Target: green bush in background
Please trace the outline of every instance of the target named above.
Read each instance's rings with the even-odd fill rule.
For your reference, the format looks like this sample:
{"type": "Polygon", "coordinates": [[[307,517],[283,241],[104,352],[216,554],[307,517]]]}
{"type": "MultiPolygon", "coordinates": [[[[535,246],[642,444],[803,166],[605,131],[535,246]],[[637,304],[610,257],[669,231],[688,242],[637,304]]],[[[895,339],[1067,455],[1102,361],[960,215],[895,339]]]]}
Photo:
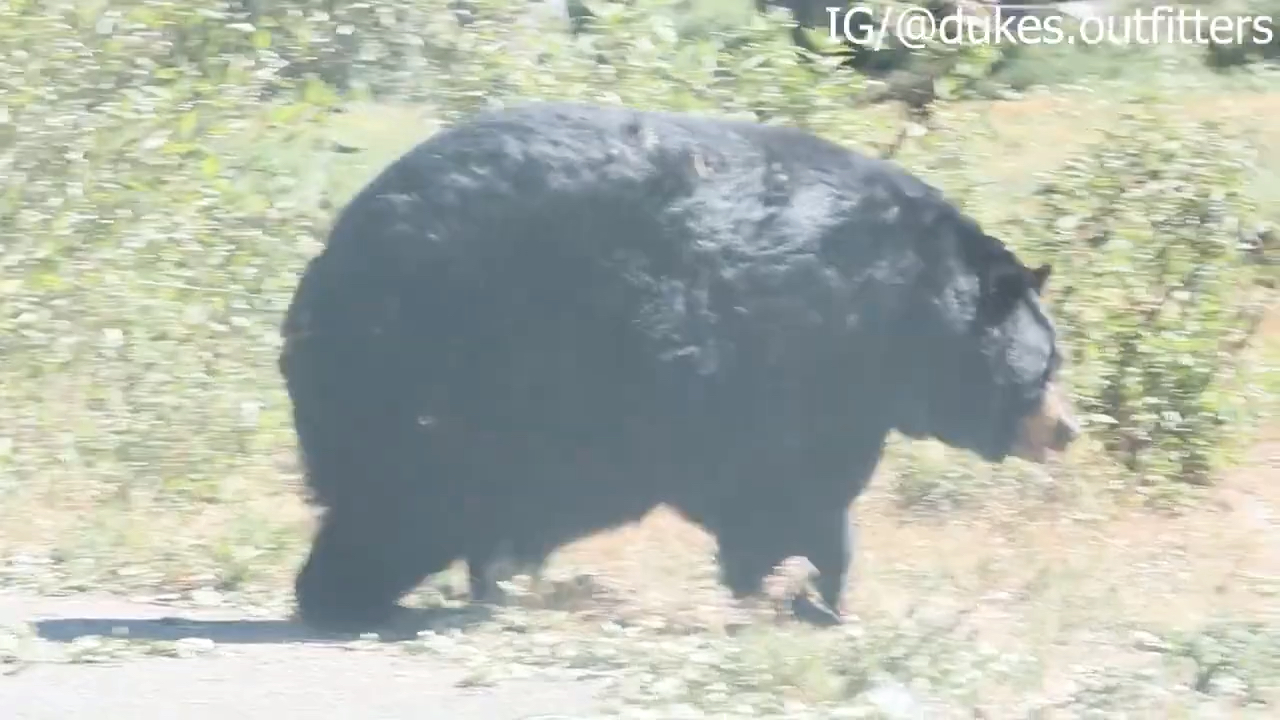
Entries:
{"type": "Polygon", "coordinates": [[[1206,61],[1210,67],[1219,69],[1235,67],[1266,61],[1280,61],[1280,0],[1225,0],[1225,2],[1208,4],[1214,13],[1234,17],[1270,18],[1271,22],[1267,26],[1271,32],[1270,43],[1257,42],[1264,39],[1260,36],[1251,42],[1252,38],[1232,38],[1230,42],[1220,43],[1210,37],[1207,46],[1206,61]],[[1241,39],[1245,42],[1236,42],[1241,39]]]}
{"type": "Polygon", "coordinates": [[[1149,484],[1169,477],[1205,483],[1215,467],[1215,454],[1246,410],[1241,405],[1252,397],[1244,351],[1261,310],[1252,266],[1241,249],[1241,220],[1254,212],[1244,192],[1249,170],[1247,149],[1206,125],[1180,123],[1165,118],[1155,106],[1141,107],[1126,115],[1120,129],[1108,131],[1084,157],[1071,160],[1039,189],[1040,208],[1032,221],[1043,226],[1031,245],[1065,273],[1058,283],[1055,309],[1072,349],[1072,381],[1083,409],[1091,414],[1106,449],[1149,484]]]}

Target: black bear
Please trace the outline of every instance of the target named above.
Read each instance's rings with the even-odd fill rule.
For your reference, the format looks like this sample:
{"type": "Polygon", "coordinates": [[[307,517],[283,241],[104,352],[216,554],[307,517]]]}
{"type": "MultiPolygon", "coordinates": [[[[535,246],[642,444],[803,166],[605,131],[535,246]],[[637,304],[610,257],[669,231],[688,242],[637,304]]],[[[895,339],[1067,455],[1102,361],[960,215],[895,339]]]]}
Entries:
{"type": "Polygon", "coordinates": [[[400,596],[460,557],[471,565],[473,598],[488,596],[481,574],[500,552],[536,566],[566,541],[633,520],[663,502],[715,535],[723,581],[737,598],[756,592],[777,561],[804,555],[820,573],[816,589],[834,612],[796,613],[813,622],[836,622],[851,552],[850,507],[874,470],[889,431],[937,439],[996,463],[1012,455],[1038,462],[1069,444],[1079,430],[1053,384],[1060,361],[1055,330],[1038,297],[1051,268],[1031,269],[930,187],[902,170],[797,129],[707,117],[559,103],[534,103],[481,115],[434,135],[384,170],[340,213],[324,250],[306,267],[282,327],[285,344],[280,358],[312,501],[325,510],[311,553],[295,582],[299,615],[315,626],[353,629],[390,620],[400,596]]]}

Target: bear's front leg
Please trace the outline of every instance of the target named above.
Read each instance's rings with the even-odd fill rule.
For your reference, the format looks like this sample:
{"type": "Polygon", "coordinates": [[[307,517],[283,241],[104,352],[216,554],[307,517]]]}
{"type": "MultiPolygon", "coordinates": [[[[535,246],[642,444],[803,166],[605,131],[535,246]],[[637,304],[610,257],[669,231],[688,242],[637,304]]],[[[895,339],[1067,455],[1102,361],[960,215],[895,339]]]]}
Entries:
{"type": "Polygon", "coordinates": [[[732,515],[715,530],[718,544],[717,560],[720,566],[722,580],[737,600],[760,592],[762,580],[781,562],[791,556],[805,556],[820,574],[814,584],[821,601],[829,607],[823,608],[803,594],[792,598],[793,614],[801,621],[820,626],[830,626],[840,623],[839,611],[852,552],[852,537],[847,502],[822,503],[813,499],[775,498],[740,499],[732,515]]]}
{"type": "Polygon", "coordinates": [[[840,625],[843,594],[852,560],[856,531],[847,508],[838,504],[832,507],[813,508],[807,524],[799,521],[796,525],[800,530],[792,554],[805,556],[818,573],[813,585],[824,607],[814,602],[808,594],[800,595],[792,599],[792,610],[797,619],[819,626],[840,625]]]}

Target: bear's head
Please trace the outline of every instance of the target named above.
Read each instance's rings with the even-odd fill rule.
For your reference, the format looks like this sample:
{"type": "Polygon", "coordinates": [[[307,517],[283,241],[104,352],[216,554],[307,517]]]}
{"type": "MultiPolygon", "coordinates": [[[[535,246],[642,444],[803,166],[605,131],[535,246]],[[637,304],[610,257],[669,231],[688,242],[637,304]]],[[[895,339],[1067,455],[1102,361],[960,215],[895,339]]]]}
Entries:
{"type": "Polygon", "coordinates": [[[1053,453],[1064,451],[1079,434],[1079,427],[1057,382],[1061,361],[1055,328],[1040,300],[1052,270],[1050,265],[1028,269],[996,239],[978,233],[960,243],[971,246],[941,265],[948,268],[929,284],[941,290],[920,306],[920,330],[912,331],[902,369],[907,372],[895,428],[911,437],[933,437],[953,447],[971,450],[990,462],[999,462],[1010,456],[1041,463],[1053,453]]]}

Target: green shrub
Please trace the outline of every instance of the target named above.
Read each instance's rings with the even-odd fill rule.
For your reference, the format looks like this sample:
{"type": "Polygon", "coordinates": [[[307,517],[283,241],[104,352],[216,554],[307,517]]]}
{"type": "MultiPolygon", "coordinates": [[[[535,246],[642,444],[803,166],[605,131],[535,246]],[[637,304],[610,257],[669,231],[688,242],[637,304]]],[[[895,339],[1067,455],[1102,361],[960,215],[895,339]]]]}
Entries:
{"type": "Polygon", "coordinates": [[[1265,23],[1259,20],[1246,30],[1248,34],[1234,37],[1225,42],[1217,42],[1222,39],[1209,36],[1208,27],[1203,30],[1201,40],[1205,42],[1207,64],[1216,69],[1226,69],[1266,61],[1280,61],[1280,0],[1227,0],[1210,3],[1211,12],[1218,16],[1261,18],[1270,19],[1265,23]]]}
{"type": "Polygon", "coordinates": [[[1240,222],[1252,213],[1243,192],[1248,170],[1246,149],[1208,125],[1184,124],[1161,118],[1153,108],[1138,107],[1085,153],[1048,178],[1040,188],[1038,213],[1026,222],[1024,250],[1055,265],[1061,275],[1054,285],[1054,308],[1071,351],[1071,386],[1107,449],[1146,482],[1174,478],[1204,483],[1215,467],[1216,450],[1241,426],[1255,389],[1247,370],[1249,332],[1258,314],[1252,267],[1239,247],[1240,222]]]}
{"type": "Polygon", "coordinates": [[[332,96],[318,83],[300,87],[301,101],[262,108],[262,94],[287,86],[270,72],[277,66],[275,55],[204,8],[157,3],[123,3],[94,7],[72,3],[17,2],[0,11],[0,76],[9,144],[0,163],[0,355],[0,428],[13,448],[13,471],[21,484],[43,477],[74,478],[67,488],[104,486],[126,496],[135,489],[172,497],[216,497],[226,477],[269,463],[285,419],[271,376],[278,319],[300,263],[323,215],[316,202],[326,157],[302,131],[322,118],[332,96]]]}

